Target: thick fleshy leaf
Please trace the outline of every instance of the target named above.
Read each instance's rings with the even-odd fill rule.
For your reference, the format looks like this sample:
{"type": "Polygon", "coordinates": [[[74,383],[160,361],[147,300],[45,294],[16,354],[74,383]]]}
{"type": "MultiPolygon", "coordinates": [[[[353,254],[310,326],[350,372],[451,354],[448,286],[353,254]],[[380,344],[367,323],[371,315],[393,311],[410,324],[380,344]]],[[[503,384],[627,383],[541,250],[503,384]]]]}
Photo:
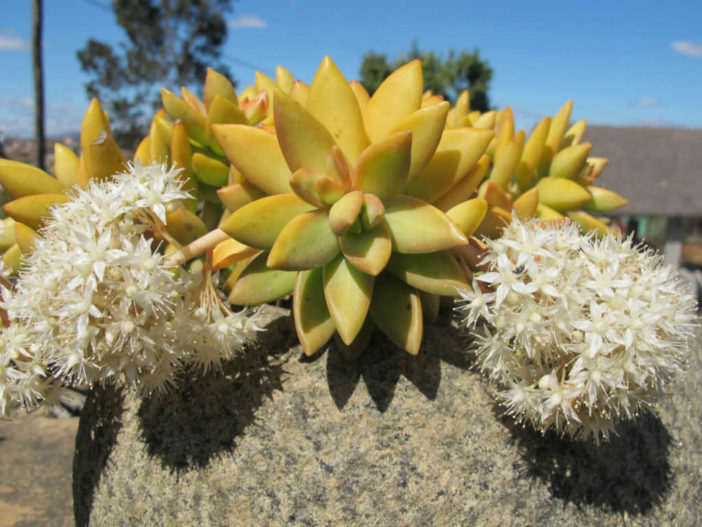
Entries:
{"type": "MultiPolygon", "coordinates": [[[[198,184],[192,171],[192,150],[185,125],[181,121],[177,121],[174,125],[171,137],[170,151],[171,155],[171,162],[174,167],[181,169],[177,176],[178,179],[185,182],[184,189],[188,191],[195,198],[198,194],[198,184]]],[[[189,201],[188,209],[194,212],[198,202],[194,199],[189,201]]]]}
{"type": "Polygon", "coordinates": [[[512,221],[512,216],[510,212],[497,206],[489,206],[484,218],[475,233],[476,236],[482,236],[490,238],[494,238],[500,236],[507,225],[509,225],[512,221]]]}
{"type": "Polygon", "coordinates": [[[214,247],[212,254],[212,269],[213,273],[234,263],[245,259],[257,253],[258,249],[252,248],[240,243],[235,240],[230,238],[220,243],[214,247]]]}
{"type": "Polygon", "coordinates": [[[609,226],[608,226],[600,220],[587,213],[580,211],[567,212],[567,216],[572,220],[577,223],[583,233],[594,232],[599,235],[604,236],[611,233],[612,231],[609,226]]]}
{"type": "Polygon", "coordinates": [[[306,106],[307,110],[328,130],[351,164],[355,165],[364,149],[368,146],[369,141],[364,128],[362,113],[355,95],[341,72],[329,57],[324,57],[311,84],[306,106]]]}
{"type": "Polygon", "coordinates": [[[56,177],[64,186],[69,187],[77,184],[78,165],[79,161],[78,156],[69,148],[57,142],[54,145],[54,152],[55,156],[54,161],[54,166],[56,177]]]}
{"type": "Polygon", "coordinates": [[[275,270],[266,268],[267,253],[264,252],[255,257],[245,268],[234,285],[228,299],[230,303],[238,305],[257,305],[277,300],[291,293],[294,287],[297,273],[293,271],[275,270]]]}
{"type": "Polygon", "coordinates": [[[104,180],[123,169],[126,163],[126,158],[113,139],[109,122],[97,99],[93,99],[85,115],[81,128],[81,158],[79,162],[79,184],[85,186],[90,179],[104,180]]]}
{"type": "Polygon", "coordinates": [[[219,124],[213,126],[214,133],[226,156],[244,176],[249,182],[268,194],[282,194],[292,192],[289,182],[291,174],[279,146],[276,136],[259,128],[243,125],[227,125],[219,124]]]}
{"type": "Polygon", "coordinates": [[[229,176],[229,167],[223,163],[209,156],[197,152],[192,155],[191,165],[193,172],[200,181],[211,186],[220,187],[227,184],[229,176]]]}
{"type": "Polygon", "coordinates": [[[420,108],[423,91],[423,77],[421,63],[418,58],[399,68],[383,81],[368,102],[363,113],[366,131],[371,141],[376,142],[382,139],[393,129],[396,124],[415,111],[420,108]]]}
{"type": "Polygon", "coordinates": [[[539,164],[539,177],[545,177],[548,175],[550,164],[559,147],[569,122],[572,110],[572,101],[568,100],[551,122],[539,164]]]}
{"type": "Polygon", "coordinates": [[[497,112],[493,110],[484,113],[480,115],[476,120],[472,120],[472,127],[480,129],[494,129],[497,118],[497,112]]]}
{"type": "Polygon", "coordinates": [[[217,141],[212,128],[213,124],[248,124],[248,120],[244,112],[239,109],[235,102],[226,99],[220,95],[215,95],[214,99],[210,105],[206,121],[206,132],[208,143],[218,154],[223,153],[223,150],[217,141]]]}
{"type": "Polygon", "coordinates": [[[592,167],[592,171],[590,177],[594,180],[598,178],[603,170],[608,164],[609,160],[605,158],[595,157],[589,157],[587,160],[588,165],[592,167]]]}
{"type": "Polygon", "coordinates": [[[392,244],[388,230],[384,223],[382,223],[373,229],[359,233],[346,232],[339,240],[340,247],[346,259],[356,268],[365,273],[376,277],[386,266],[390,258],[392,251],[392,244]]]}
{"type": "Polygon", "coordinates": [[[565,134],[562,140],[560,146],[560,150],[568,146],[571,146],[579,144],[585,132],[587,125],[587,118],[577,122],[571,126],[565,134]]]}
{"type": "Polygon", "coordinates": [[[515,172],[515,179],[520,190],[524,191],[531,188],[536,183],[536,172],[541,158],[551,122],[551,118],[547,116],[535,127],[526,143],[522,152],[522,156],[515,172]]]}
{"type": "Polygon", "coordinates": [[[587,189],[590,193],[592,197],[591,200],[584,204],[584,208],[598,212],[608,212],[624,206],[628,203],[628,200],[617,193],[608,189],[596,186],[588,186],[587,189]]]}
{"type": "Polygon", "coordinates": [[[447,211],[446,214],[450,219],[456,223],[467,238],[472,236],[482,221],[487,211],[488,205],[487,201],[483,197],[478,197],[473,199],[467,200],[456,205],[447,211]]]}
{"type": "Polygon", "coordinates": [[[488,153],[496,160],[499,158],[502,152],[513,139],[515,130],[513,113],[511,107],[507,106],[502,110],[498,112],[496,125],[495,128],[495,137],[493,142],[487,149],[488,153]]]}
{"type": "Polygon", "coordinates": [[[361,329],[365,321],[373,294],[374,277],[359,271],[340,255],[335,259],[326,265],[323,270],[324,293],[327,306],[337,331],[342,339],[347,345],[351,344],[361,329]]]}
{"type": "Polygon", "coordinates": [[[412,197],[402,195],[386,206],[385,221],[390,232],[394,251],[414,254],[440,251],[454,247],[467,244],[467,240],[457,225],[438,209],[427,203],[412,197]]]}
{"type": "Polygon", "coordinates": [[[203,115],[206,115],[207,110],[203,101],[201,100],[193,93],[185,87],[181,85],[181,96],[183,100],[187,103],[193,108],[203,115]]]}
{"type": "Polygon", "coordinates": [[[156,163],[168,165],[170,164],[170,135],[167,136],[160,131],[156,119],[151,122],[149,137],[150,153],[150,159],[152,163],[156,163]]]}
{"type": "Polygon", "coordinates": [[[489,179],[494,182],[502,188],[506,189],[514,174],[520,160],[524,146],[525,134],[521,129],[506,145],[501,151],[495,162],[489,179]]]}
{"type": "Polygon", "coordinates": [[[455,257],[449,251],[443,251],[434,253],[420,254],[407,254],[393,253],[388,266],[388,270],[406,283],[422,291],[443,296],[458,297],[457,288],[465,289],[469,287],[462,270],[455,257]]]}
{"type": "Polygon", "coordinates": [[[245,205],[265,196],[263,191],[245,181],[222,187],[217,190],[217,195],[222,203],[230,212],[234,212],[245,205]]]}
{"type": "Polygon", "coordinates": [[[513,204],[513,208],[519,218],[524,221],[525,220],[535,217],[537,211],[539,199],[538,188],[532,188],[517,198],[513,204]]]}
{"type": "Polygon", "coordinates": [[[410,181],[424,169],[434,154],[441,139],[448,111],[450,106],[448,102],[441,103],[417,110],[396,124],[388,133],[391,134],[406,131],[412,131],[411,161],[409,175],[410,181]]]}
{"type": "Polygon", "coordinates": [[[206,120],[205,116],[171,91],[164,88],[161,91],[163,106],[171,119],[175,121],[179,119],[183,121],[188,130],[189,136],[194,140],[204,145],[207,144],[206,127],[206,120]]]}
{"type": "Polygon", "coordinates": [[[335,332],[334,340],[338,350],[343,356],[346,361],[350,362],[354,362],[360,357],[367,347],[375,327],[375,325],[371,319],[367,317],[361,329],[353,341],[349,344],[344,343],[339,334],[335,332]]]}
{"type": "Polygon", "coordinates": [[[423,315],[429,322],[434,322],[438,319],[439,311],[441,304],[441,296],[420,291],[420,297],[423,315]]]}
{"type": "Polygon", "coordinates": [[[0,221],[0,251],[4,251],[11,247],[16,242],[15,237],[14,227],[16,223],[14,219],[10,217],[6,217],[0,221]]]}
{"type": "Polygon", "coordinates": [[[436,207],[444,211],[448,210],[454,206],[472,197],[490,167],[490,158],[487,154],[483,154],[473,167],[470,170],[467,175],[463,178],[439,199],[433,202],[436,207]]]}
{"type": "Polygon", "coordinates": [[[267,264],[269,268],[291,270],[305,270],[323,266],[332,260],[339,252],[338,237],[331,231],[327,210],[316,210],[298,215],[288,222],[277,237],[271,249],[267,264]]]}
{"type": "Polygon", "coordinates": [[[392,342],[412,355],[416,355],[419,351],[423,334],[423,324],[420,294],[393,276],[386,274],[377,280],[370,311],[371,317],[377,326],[392,342]]]}
{"type": "Polygon", "coordinates": [[[449,112],[446,124],[447,128],[457,128],[467,126],[466,121],[469,112],[470,102],[470,98],[468,90],[463,90],[456,101],[454,107],[449,112]]]}
{"type": "Polygon", "coordinates": [[[306,355],[312,355],[322,347],[333,335],[335,331],[335,326],[328,309],[325,301],[322,269],[317,268],[298,273],[294,289],[292,309],[298,338],[306,355]]]}
{"type": "Polygon", "coordinates": [[[240,208],[225,220],[220,226],[222,230],[232,237],[249,246],[265,249],[272,247],[279,234],[288,222],[299,215],[315,208],[294,194],[279,194],[259,199],[240,208]]]}
{"type": "Polygon", "coordinates": [[[294,77],[291,72],[282,66],[278,65],[276,68],[276,72],[275,77],[276,84],[284,93],[289,94],[292,89],[293,85],[295,81],[294,77]]]}
{"type": "Polygon", "coordinates": [[[238,105],[238,99],[234,88],[231,82],[223,75],[209,67],[208,66],[204,86],[204,94],[205,104],[209,112],[213,102],[217,96],[221,97],[231,102],[235,105],[238,105]]]}
{"type": "Polygon", "coordinates": [[[402,192],[409,173],[411,156],[412,132],[404,131],[390,136],[369,146],[362,154],[355,168],[352,178],[352,184],[353,188],[372,194],[379,198],[384,204],[402,192]]]}
{"type": "MultiPolygon", "coordinates": [[[[15,161],[4,159],[0,159],[0,183],[10,197],[14,199],[34,194],[43,193],[60,193],[66,188],[64,184],[44,171],[31,165],[15,161]]],[[[77,173],[77,157],[76,159],[76,175],[77,173]]]]}
{"type": "Polygon", "coordinates": [[[186,245],[198,238],[206,234],[209,230],[201,219],[183,206],[172,208],[166,215],[167,232],[176,239],[181,244],[186,245]]]}
{"type": "Polygon", "coordinates": [[[324,174],[305,168],[301,168],[294,172],[290,179],[290,185],[294,193],[302,199],[311,204],[317,207],[322,207],[323,205],[316,187],[317,181],[324,177],[324,174]]]}
{"type": "Polygon", "coordinates": [[[236,283],[243,272],[246,268],[260,253],[260,251],[252,256],[250,256],[239,261],[234,264],[230,273],[222,287],[225,292],[229,295],[232,291],[236,283]]]}
{"type": "Polygon", "coordinates": [[[585,166],[587,157],[591,149],[591,143],[584,143],[566,147],[555,154],[551,163],[549,170],[549,177],[558,177],[570,179],[574,179],[581,171],[585,166]]]}
{"type": "MultiPolygon", "coordinates": [[[[136,163],[137,159],[143,165],[147,165],[151,164],[150,151],[150,137],[146,136],[138,145],[133,158],[136,163]]],[[[79,172],[80,170],[80,157],[79,159],[79,172]]],[[[80,181],[80,178],[77,179],[80,181]]]]}
{"type": "Polygon", "coordinates": [[[18,198],[3,205],[3,209],[7,215],[35,230],[39,230],[45,218],[49,216],[49,209],[56,204],[64,203],[71,200],[64,194],[58,194],[49,193],[45,194],[35,194],[18,198]]]}
{"type": "Polygon", "coordinates": [[[306,168],[323,174],[326,167],[326,158],[328,150],[335,145],[334,139],[325,126],[308,111],[278,89],[275,94],[274,105],[275,127],[280,147],[289,168],[293,172],[301,168],[306,168]]]}
{"type": "Polygon", "coordinates": [[[307,102],[307,98],[309,94],[309,86],[302,81],[296,80],[293,85],[290,92],[290,97],[301,106],[305,107],[307,102]]]}
{"type": "Polygon", "coordinates": [[[544,221],[552,221],[561,220],[565,217],[561,213],[542,203],[537,204],[537,216],[544,221]]]}
{"type": "Polygon", "coordinates": [[[15,238],[18,246],[23,254],[27,254],[31,252],[34,246],[34,244],[39,235],[35,230],[20,222],[15,222],[15,238]]]}
{"type": "Polygon", "coordinates": [[[370,99],[369,94],[360,82],[356,80],[352,80],[349,84],[356,98],[360,108],[363,113],[370,99]]]}
{"type": "Polygon", "coordinates": [[[445,130],[434,155],[425,168],[419,175],[410,181],[404,192],[429,202],[433,202],[444,195],[455,185],[466,176],[483,154],[493,136],[493,131],[473,128],[461,128],[445,130]]]}
{"type": "Polygon", "coordinates": [[[333,204],[329,211],[329,221],[331,230],[339,237],[357,220],[362,208],[363,202],[363,194],[359,191],[352,191],[344,196],[333,204]]]}
{"type": "Polygon", "coordinates": [[[383,221],[385,213],[385,208],[381,200],[376,196],[372,194],[363,194],[363,203],[360,216],[362,228],[365,230],[373,229],[383,221]]]}
{"type": "Polygon", "coordinates": [[[584,188],[573,181],[563,178],[558,178],[546,177],[538,181],[536,188],[538,188],[540,202],[552,208],[562,212],[576,208],[590,201],[591,197],[590,193],[584,188]]]}
{"type": "Polygon", "coordinates": [[[482,183],[477,194],[481,197],[485,198],[488,204],[498,206],[508,211],[512,209],[512,203],[511,196],[496,183],[490,179],[482,183]]]}
{"type": "Polygon", "coordinates": [[[21,263],[21,259],[22,253],[17,243],[15,243],[7,249],[2,255],[2,261],[4,266],[12,272],[16,272],[19,268],[21,263]]]}

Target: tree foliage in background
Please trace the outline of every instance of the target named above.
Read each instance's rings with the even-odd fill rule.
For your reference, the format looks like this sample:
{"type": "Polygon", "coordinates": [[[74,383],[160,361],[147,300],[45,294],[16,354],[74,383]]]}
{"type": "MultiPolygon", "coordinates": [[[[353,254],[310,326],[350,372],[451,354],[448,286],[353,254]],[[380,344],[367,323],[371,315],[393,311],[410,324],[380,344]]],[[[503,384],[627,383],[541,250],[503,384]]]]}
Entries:
{"type": "Polygon", "coordinates": [[[417,58],[421,59],[424,78],[424,88],[453,102],[464,89],[470,90],[470,106],[472,110],[488,111],[490,106],[488,93],[489,85],[493,72],[487,61],[481,59],[477,48],[474,52],[462,51],[458,54],[452,49],[445,59],[431,51],[427,52],[419,50],[416,41],[411,47],[410,52],[390,62],[385,54],[376,53],[372,51],[364,54],[360,72],[361,82],[371,95],[389,74],[402,65],[417,58]]]}
{"type": "Polygon", "coordinates": [[[152,111],[160,106],[160,87],[176,90],[181,86],[198,87],[202,86],[208,65],[229,77],[228,68],[218,60],[227,35],[227,26],[224,14],[231,10],[231,0],[113,0],[112,7],[118,23],[124,30],[128,39],[116,48],[92,38],[78,54],[81,68],[92,77],[86,85],[88,97],[98,97],[111,118],[114,133],[122,147],[134,147],[137,141],[147,133],[152,111]]]}

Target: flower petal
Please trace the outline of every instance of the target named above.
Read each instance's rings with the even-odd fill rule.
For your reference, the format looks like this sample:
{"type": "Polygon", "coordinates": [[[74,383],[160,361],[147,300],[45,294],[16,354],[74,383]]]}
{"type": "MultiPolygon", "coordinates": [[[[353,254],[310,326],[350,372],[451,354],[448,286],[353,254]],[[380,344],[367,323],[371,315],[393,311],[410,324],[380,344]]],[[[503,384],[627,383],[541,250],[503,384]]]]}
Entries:
{"type": "Polygon", "coordinates": [[[339,256],[334,260],[326,265],[323,270],[324,293],[327,306],[337,331],[345,344],[351,344],[362,328],[367,315],[373,293],[374,278],[356,269],[343,256],[339,256]]]}
{"type": "Polygon", "coordinates": [[[451,220],[440,210],[427,203],[412,197],[401,195],[386,207],[385,218],[392,239],[394,251],[405,253],[419,253],[434,252],[447,249],[469,243],[455,223],[451,220]]]}

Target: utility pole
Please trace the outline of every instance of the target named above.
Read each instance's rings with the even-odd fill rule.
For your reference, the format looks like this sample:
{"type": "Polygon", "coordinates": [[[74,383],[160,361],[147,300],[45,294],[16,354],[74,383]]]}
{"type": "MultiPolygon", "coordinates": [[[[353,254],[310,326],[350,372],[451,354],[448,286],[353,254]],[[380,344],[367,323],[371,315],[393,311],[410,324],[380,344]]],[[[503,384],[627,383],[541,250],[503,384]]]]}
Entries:
{"type": "Polygon", "coordinates": [[[44,105],[43,71],[42,62],[42,0],[33,0],[32,47],[33,45],[33,67],[35,99],[35,139],[37,156],[36,163],[39,168],[44,169],[45,152],[44,105]]]}

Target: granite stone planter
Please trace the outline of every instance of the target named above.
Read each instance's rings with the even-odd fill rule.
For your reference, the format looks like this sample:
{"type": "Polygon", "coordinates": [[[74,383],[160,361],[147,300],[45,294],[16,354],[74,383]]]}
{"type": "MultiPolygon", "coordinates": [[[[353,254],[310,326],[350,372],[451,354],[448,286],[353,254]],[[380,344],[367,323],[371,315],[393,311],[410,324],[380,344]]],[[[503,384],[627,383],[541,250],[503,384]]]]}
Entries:
{"type": "Polygon", "coordinates": [[[264,526],[288,525],[441,526],[476,525],[702,525],[702,444],[699,346],[692,352],[687,379],[676,383],[674,394],[657,406],[658,416],[648,414],[619,428],[619,437],[604,445],[569,441],[523,429],[502,416],[484,380],[472,371],[462,338],[447,319],[426,328],[422,352],[414,358],[398,350],[381,335],[374,335],[369,349],[356,364],[347,364],[334,348],[311,359],[303,357],[290,318],[272,308],[268,329],[241,359],[227,365],[224,372],[196,378],[165,397],[141,398],[117,388],[95,389],[88,398],[77,437],[73,482],[76,525],[113,526],[131,525],[264,526]]]}

